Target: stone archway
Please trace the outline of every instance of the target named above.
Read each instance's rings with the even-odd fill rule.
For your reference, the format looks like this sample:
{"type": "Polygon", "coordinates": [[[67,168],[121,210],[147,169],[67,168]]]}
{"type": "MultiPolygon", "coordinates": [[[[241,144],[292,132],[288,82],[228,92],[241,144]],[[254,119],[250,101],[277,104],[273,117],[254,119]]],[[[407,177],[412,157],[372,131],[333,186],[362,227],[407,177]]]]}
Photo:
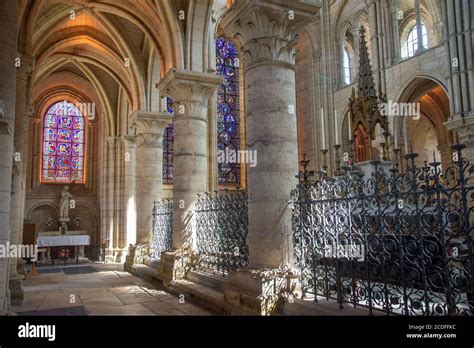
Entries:
{"type": "Polygon", "coordinates": [[[441,159],[442,167],[445,168],[449,167],[451,163],[451,152],[450,148],[453,143],[453,134],[448,130],[444,124],[448,119],[450,114],[449,105],[449,98],[445,88],[442,84],[433,78],[425,76],[413,78],[402,90],[397,102],[401,105],[413,104],[419,112],[419,117],[412,115],[405,115],[394,118],[394,133],[396,132],[401,145],[407,131],[408,143],[408,147],[402,148],[403,152],[409,151],[418,153],[417,164],[421,166],[425,165],[425,161],[429,162],[433,162],[433,156],[436,156],[438,161],[441,159]]]}

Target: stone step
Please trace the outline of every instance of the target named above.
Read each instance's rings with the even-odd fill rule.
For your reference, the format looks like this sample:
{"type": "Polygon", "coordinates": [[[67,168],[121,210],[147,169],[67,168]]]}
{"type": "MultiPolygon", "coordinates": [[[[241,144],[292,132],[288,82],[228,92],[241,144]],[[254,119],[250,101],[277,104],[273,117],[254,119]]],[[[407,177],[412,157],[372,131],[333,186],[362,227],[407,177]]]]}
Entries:
{"type": "Polygon", "coordinates": [[[228,282],[227,278],[221,275],[192,270],[192,271],[188,272],[186,279],[189,281],[205,286],[217,291],[223,292],[224,288],[228,282]]]}
{"type": "Polygon", "coordinates": [[[184,294],[185,298],[189,298],[194,302],[218,314],[245,315],[253,315],[253,313],[243,311],[243,310],[232,305],[225,300],[223,292],[196,283],[185,279],[173,282],[171,291],[178,295],[184,294]]]}
{"type": "Polygon", "coordinates": [[[158,269],[160,261],[160,260],[149,257],[144,257],[144,262],[143,264],[152,268],[157,269],[158,269]]]}
{"type": "MultiPolygon", "coordinates": [[[[339,309],[339,304],[334,300],[327,300],[324,298],[318,298],[318,302],[315,302],[311,299],[302,300],[300,299],[295,299],[293,303],[285,302],[282,308],[282,315],[287,315],[319,316],[368,316],[369,312],[367,308],[359,307],[354,308],[353,306],[347,303],[343,305],[343,309],[339,309]]],[[[374,312],[374,315],[379,314],[374,312]]]]}
{"type": "Polygon", "coordinates": [[[135,264],[130,268],[130,273],[131,273],[139,277],[148,281],[153,282],[157,281],[157,271],[156,269],[146,265],[142,264],[135,264]]]}

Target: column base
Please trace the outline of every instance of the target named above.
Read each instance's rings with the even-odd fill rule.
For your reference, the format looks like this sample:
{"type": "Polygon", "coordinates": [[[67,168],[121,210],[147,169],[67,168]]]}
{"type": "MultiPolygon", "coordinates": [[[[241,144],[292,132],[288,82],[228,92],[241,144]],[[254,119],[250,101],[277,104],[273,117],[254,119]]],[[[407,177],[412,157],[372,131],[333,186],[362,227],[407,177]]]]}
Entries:
{"type": "Polygon", "coordinates": [[[158,269],[159,277],[166,286],[171,285],[173,281],[179,280],[185,278],[187,274],[192,268],[193,264],[195,263],[196,257],[191,251],[187,250],[178,249],[173,251],[164,251],[161,255],[160,263],[158,269]]]}
{"type": "Polygon", "coordinates": [[[125,257],[124,270],[131,272],[133,265],[138,264],[143,264],[145,258],[149,256],[151,251],[149,243],[130,245],[126,256],[125,257]]]}
{"type": "Polygon", "coordinates": [[[10,305],[15,306],[21,306],[23,302],[24,298],[24,296],[23,281],[25,277],[22,275],[18,274],[13,276],[9,279],[10,301],[10,305]]]}
{"type": "Polygon", "coordinates": [[[229,284],[224,290],[224,299],[232,305],[240,308],[244,311],[246,311],[260,315],[269,315],[279,313],[285,301],[289,300],[297,295],[299,287],[299,276],[297,271],[286,268],[260,268],[256,269],[241,269],[233,271],[229,274],[229,284]]]}
{"type": "Polygon", "coordinates": [[[26,265],[26,261],[22,259],[18,259],[17,262],[17,273],[24,276],[26,279],[27,274],[26,265]]]}

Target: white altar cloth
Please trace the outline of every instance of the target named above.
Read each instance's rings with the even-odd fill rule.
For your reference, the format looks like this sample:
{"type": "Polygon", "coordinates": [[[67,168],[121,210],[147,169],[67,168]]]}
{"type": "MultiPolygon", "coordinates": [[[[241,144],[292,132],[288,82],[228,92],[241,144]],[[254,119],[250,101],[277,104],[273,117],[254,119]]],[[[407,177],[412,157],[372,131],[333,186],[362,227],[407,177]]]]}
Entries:
{"type": "Polygon", "coordinates": [[[72,236],[66,235],[61,236],[42,236],[38,237],[37,242],[38,248],[44,247],[63,246],[81,246],[90,245],[90,235],[75,235],[77,236],[71,235],[72,236]]]}

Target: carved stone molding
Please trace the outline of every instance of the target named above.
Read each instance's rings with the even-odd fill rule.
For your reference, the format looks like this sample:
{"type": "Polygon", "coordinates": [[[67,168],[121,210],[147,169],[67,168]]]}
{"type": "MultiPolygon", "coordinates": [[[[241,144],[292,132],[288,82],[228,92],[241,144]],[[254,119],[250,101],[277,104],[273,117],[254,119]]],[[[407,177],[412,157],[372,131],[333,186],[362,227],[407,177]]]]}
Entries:
{"type": "Polygon", "coordinates": [[[240,50],[243,54],[246,69],[255,64],[270,63],[282,63],[295,66],[296,46],[300,34],[307,24],[318,21],[316,16],[321,6],[319,1],[296,1],[286,2],[274,0],[239,0],[232,11],[227,12],[219,23],[219,34],[236,40],[240,50]]]}
{"type": "Polygon", "coordinates": [[[466,145],[468,147],[474,147],[474,115],[463,117],[457,117],[453,120],[446,122],[445,125],[449,130],[458,132],[459,137],[459,143],[466,145]]]}
{"type": "Polygon", "coordinates": [[[7,118],[7,112],[3,100],[0,100],[0,134],[7,134],[11,135],[12,133],[12,124],[11,126],[12,121],[7,118]]]}
{"type": "Polygon", "coordinates": [[[163,136],[160,134],[156,134],[144,133],[142,134],[138,134],[137,137],[136,143],[138,147],[143,146],[157,148],[161,148],[162,146],[162,142],[163,136]]]}
{"type": "Polygon", "coordinates": [[[105,138],[105,142],[111,145],[116,145],[117,141],[117,137],[115,136],[106,136],[105,138]]]}
{"type": "Polygon", "coordinates": [[[209,99],[216,90],[220,83],[222,83],[223,78],[214,74],[193,72],[184,70],[170,69],[166,75],[158,85],[161,95],[169,96],[175,102],[175,117],[179,118],[188,117],[201,118],[206,117],[206,112],[209,99]]]}
{"type": "Polygon", "coordinates": [[[139,111],[134,111],[130,116],[130,120],[132,127],[136,128],[138,134],[157,134],[162,135],[164,129],[172,120],[172,116],[168,113],[159,113],[139,111]]]}
{"type": "Polygon", "coordinates": [[[32,75],[35,67],[35,58],[31,56],[27,56],[25,55],[20,58],[21,65],[17,68],[17,78],[24,80],[25,80],[29,79],[32,75]]]}
{"type": "Polygon", "coordinates": [[[138,143],[137,140],[137,136],[136,136],[125,135],[121,137],[121,139],[126,147],[129,148],[136,148],[138,143]]]}

